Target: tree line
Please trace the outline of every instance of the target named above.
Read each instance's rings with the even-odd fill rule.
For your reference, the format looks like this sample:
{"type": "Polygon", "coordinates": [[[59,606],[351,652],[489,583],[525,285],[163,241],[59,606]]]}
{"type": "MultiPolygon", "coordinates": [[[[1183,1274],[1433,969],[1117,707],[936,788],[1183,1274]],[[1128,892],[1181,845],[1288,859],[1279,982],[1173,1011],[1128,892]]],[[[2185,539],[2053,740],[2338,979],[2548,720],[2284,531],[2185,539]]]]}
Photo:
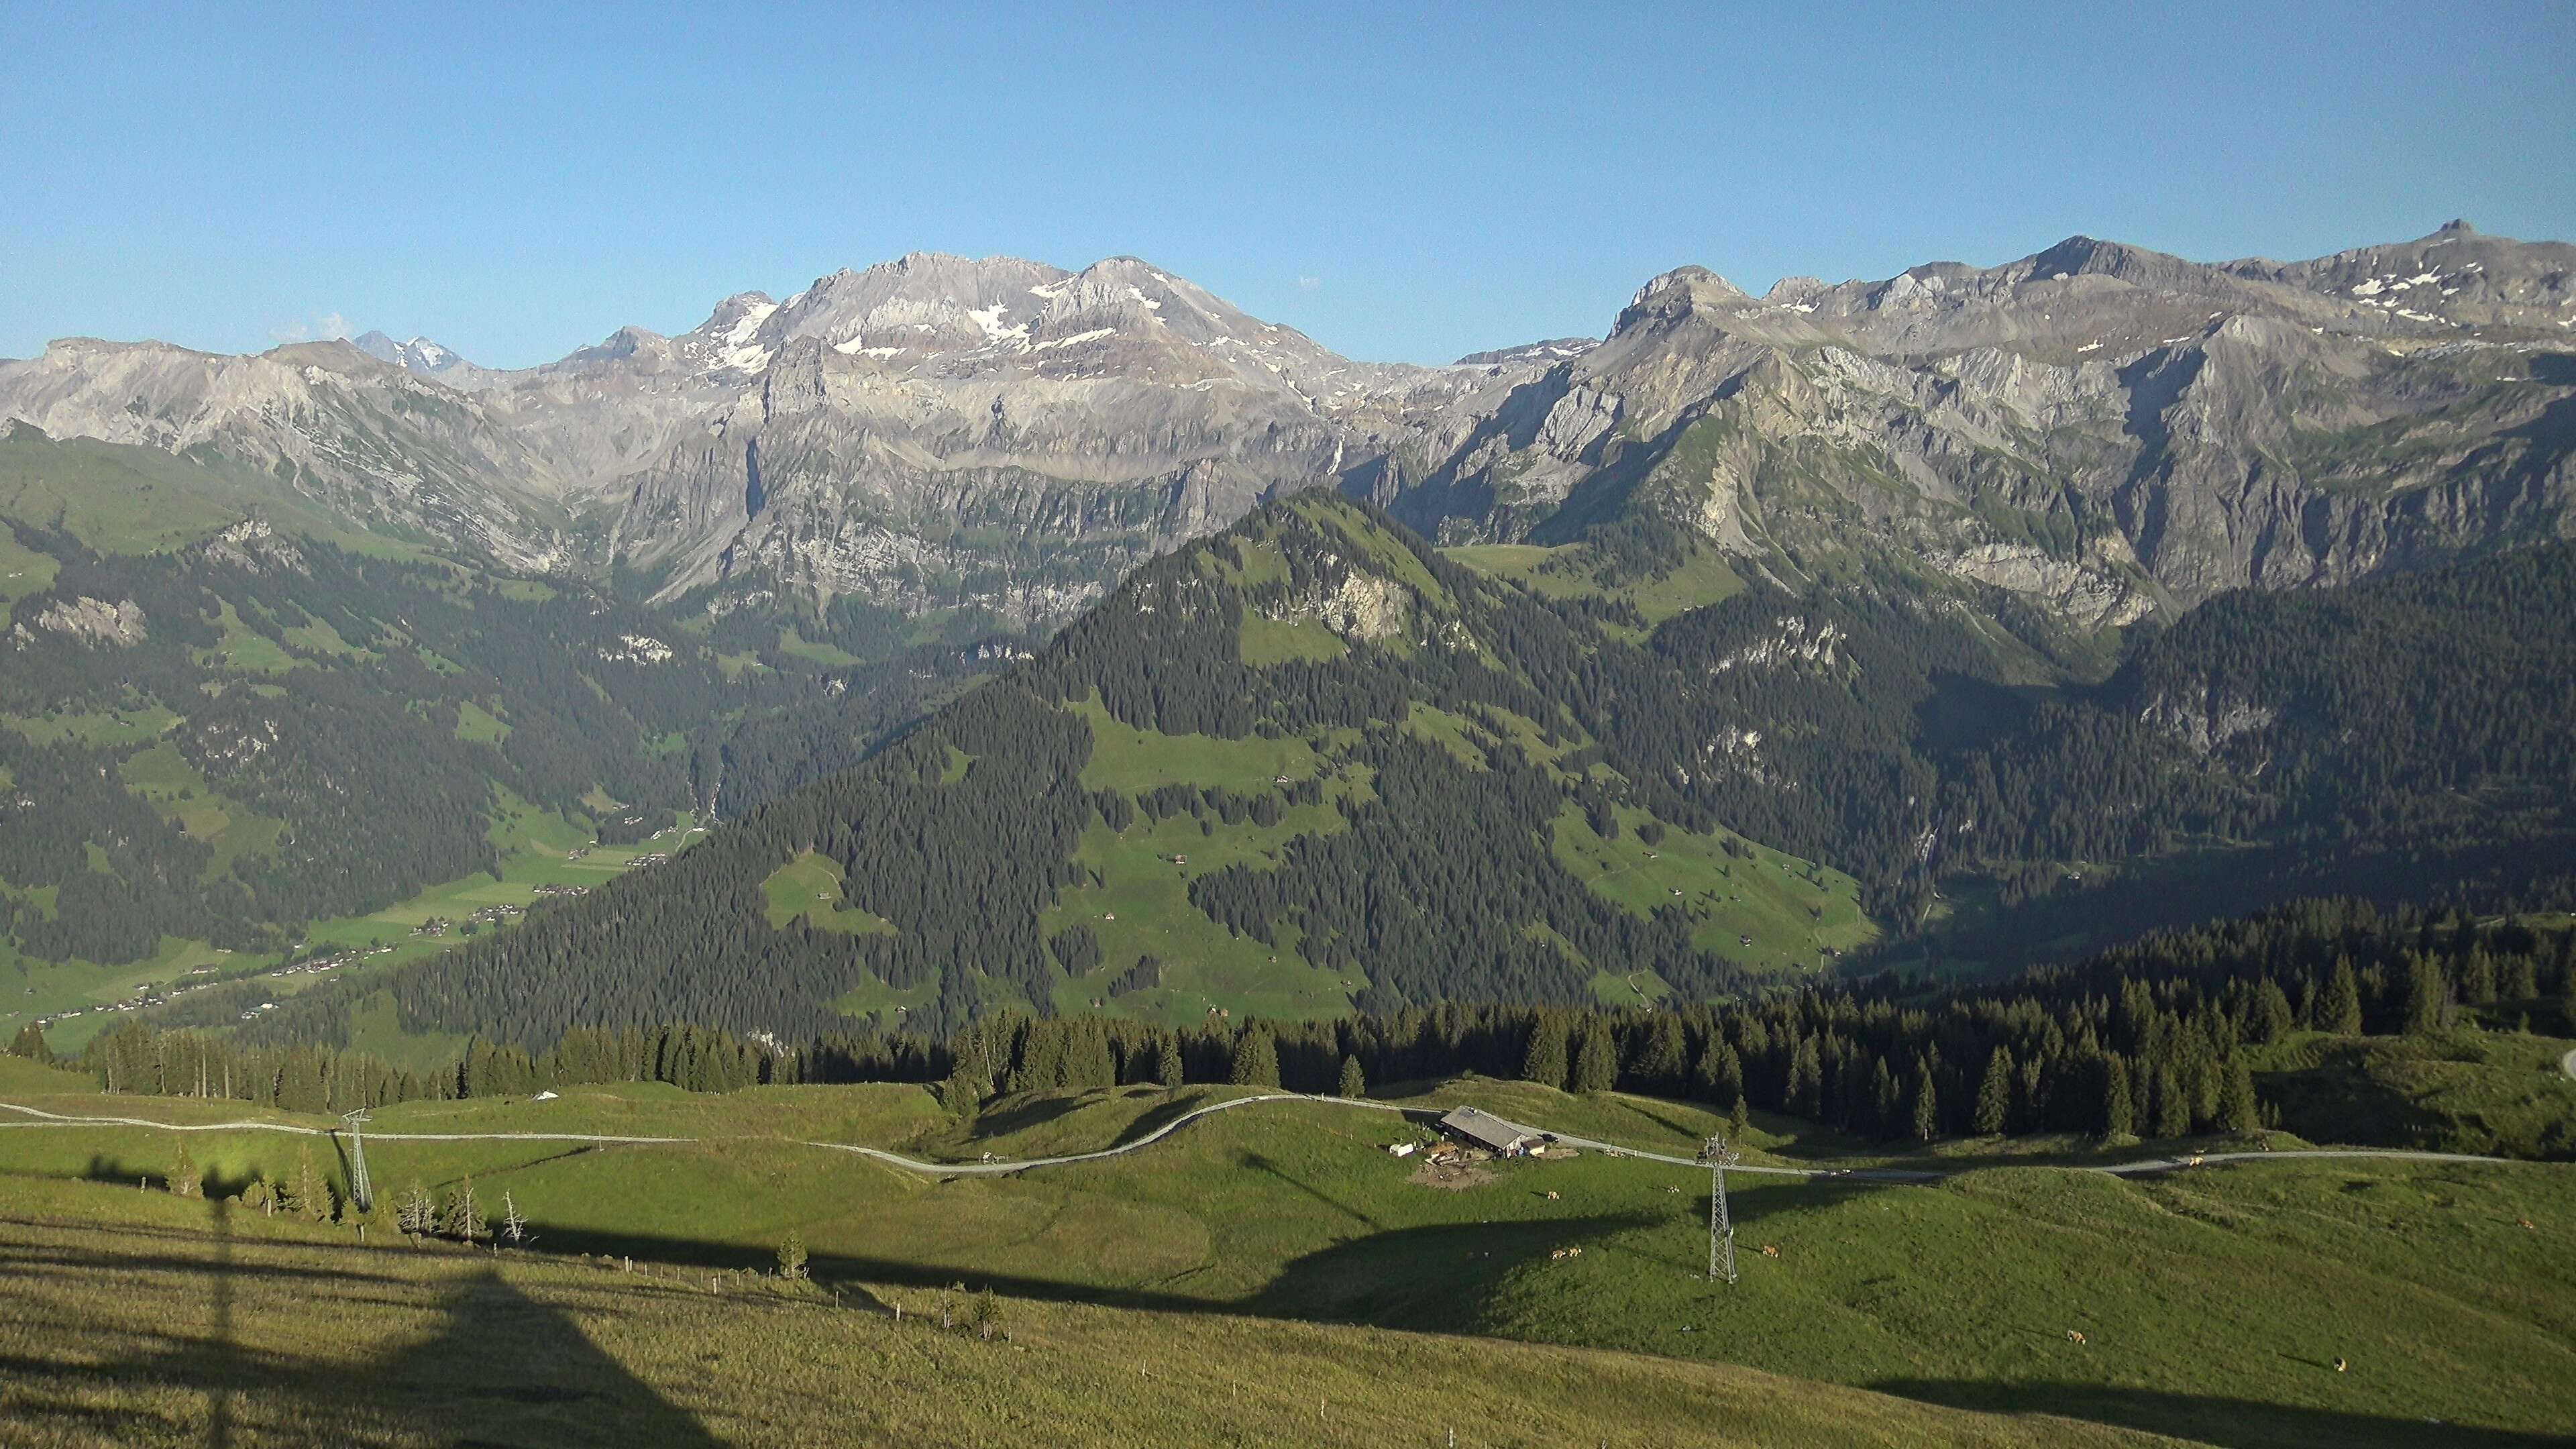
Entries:
{"type": "MultiPolygon", "coordinates": [[[[757,1084],[903,1082],[932,1085],[950,1110],[970,1114],[998,1094],[1139,1084],[1231,1083],[1356,1096],[1370,1082],[1420,1081],[1472,1073],[1583,1092],[1616,1090],[1699,1101],[1719,1111],[1770,1111],[1886,1142],[2045,1131],[2162,1139],[2264,1126],[2269,1108],[2256,1083],[2261,1052],[2308,1032],[2341,1039],[2541,1026],[2576,1035],[2576,934],[2343,900],[2302,902],[2231,922],[2154,934],[2076,963],[1997,984],[1933,985],[1897,976],[1661,1010],[1451,1003],[1315,1021],[1213,1021],[1183,1029],[1096,1013],[1042,1018],[1008,1010],[984,1015],[940,1039],[912,1032],[828,1033],[795,1046],[697,1026],[570,1030],[544,1052],[477,1039],[447,1069],[400,1071],[367,1054],[314,1046],[266,1047],[130,1022],[96,1039],[80,1059],[108,1091],[235,1097],[296,1111],[331,1112],[418,1098],[517,1096],[582,1083],[659,1080],[695,1091],[728,1091],[757,1084]]],[[[2576,1138],[2562,1125],[2540,1152],[2576,1156],[2576,1138]]],[[[13,1051],[41,1053],[41,1038],[23,1032],[13,1051]]]]}

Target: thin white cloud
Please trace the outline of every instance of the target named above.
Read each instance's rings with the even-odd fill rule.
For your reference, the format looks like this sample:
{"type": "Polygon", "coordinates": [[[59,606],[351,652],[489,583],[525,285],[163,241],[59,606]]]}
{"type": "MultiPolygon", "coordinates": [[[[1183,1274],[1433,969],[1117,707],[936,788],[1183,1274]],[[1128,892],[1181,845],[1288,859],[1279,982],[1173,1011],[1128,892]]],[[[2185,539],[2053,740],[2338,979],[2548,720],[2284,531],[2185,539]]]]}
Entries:
{"type": "Polygon", "coordinates": [[[334,310],[309,318],[296,318],[270,328],[270,337],[281,344],[310,341],[344,339],[353,335],[354,329],[346,317],[334,310]]]}
{"type": "Polygon", "coordinates": [[[1296,285],[1300,288],[1309,290],[1319,288],[1322,284],[1321,279],[1313,276],[1299,276],[1296,280],[1296,285]]]}

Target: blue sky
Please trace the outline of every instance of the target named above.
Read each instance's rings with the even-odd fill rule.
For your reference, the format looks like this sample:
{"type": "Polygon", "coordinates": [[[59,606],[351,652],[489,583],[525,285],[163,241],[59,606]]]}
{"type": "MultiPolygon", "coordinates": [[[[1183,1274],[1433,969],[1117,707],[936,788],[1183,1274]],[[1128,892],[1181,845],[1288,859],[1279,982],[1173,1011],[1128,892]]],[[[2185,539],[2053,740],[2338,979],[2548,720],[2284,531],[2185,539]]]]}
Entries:
{"type": "Polygon", "coordinates": [[[679,332],[731,291],[794,292],[817,274],[921,249],[1026,255],[1067,266],[1135,253],[1356,357],[1425,361],[1544,336],[1600,332],[1646,276],[1695,261],[1758,291],[1782,273],[1880,277],[1925,260],[2007,261],[2079,231],[2200,257],[2301,256],[2422,234],[2455,215],[2506,235],[2576,239],[2576,4],[2507,2],[2466,6],[1521,6],[721,7],[10,7],[0,86],[0,356],[30,356],[54,335],[148,336],[229,352],[340,328],[426,334],[493,366],[545,361],[630,323],[679,332]]]}

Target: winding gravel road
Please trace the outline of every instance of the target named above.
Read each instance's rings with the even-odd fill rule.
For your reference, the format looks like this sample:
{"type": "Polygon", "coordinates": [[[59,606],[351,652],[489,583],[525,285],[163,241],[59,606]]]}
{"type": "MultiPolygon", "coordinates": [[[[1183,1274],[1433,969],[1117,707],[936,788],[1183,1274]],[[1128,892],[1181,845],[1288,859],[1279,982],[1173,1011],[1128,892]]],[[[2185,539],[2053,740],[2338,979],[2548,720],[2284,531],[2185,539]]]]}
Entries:
{"type": "MultiPolygon", "coordinates": [[[[1096,1151],[1045,1157],[954,1162],[924,1161],[879,1148],[796,1139],[799,1145],[860,1156],[915,1173],[945,1177],[1000,1175],[1107,1160],[1144,1150],[1203,1117],[1260,1103],[1292,1102],[1429,1119],[1433,1113],[1386,1103],[1270,1092],[1198,1107],[1131,1141],[1096,1151]]],[[[2511,1158],[2388,1149],[2299,1149],[2295,1150],[2184,1154],[2085,1167],[2081,1170],[2124,1176],[2164,1173],[2206,1164],[2304,1159],[2377,1159],[2509,1165],[2511,1158]]],[[[335,1130],[251,1120],[197,1124],[175,1124],[130,1117],[64,1115],[0,1101],[0,1111],[21,1114],[21,1120],[0,1120],[0,1128],[71,1128],[87,1126],[122,1126],[182,1132],[258,1130],[297,1135],[332,1136],[335,1130]]],[[[373,1140],[439,1142],[482,1141],[554,1142],[603,1145],[683,1145],[712,1140],[755,1140],[544,1132],[441,1133],[388,1131],[367,1133],[373,1140]]],[[[1876,1167],[1795,1167],[1743,1164],[1727,1169],[1732,1173],[1795,1178],[1918,1183],[1936,1182],[1997,1163],[1984,1161],[1948,1170],[1917,1170],[1876,1167]]],[[[1702,1161],[1563,1133],[1552,1133],[1552,1141],[1639,1161],[1701,1170],[1702,1161]]],[[[2560,1065],[2576,1078],[2576,1051],[2571,1051],[2560,1065]]],[[[1545,1130],[1508,1124],[1524,1132],[1541,1133],[1545,1130]]]]}

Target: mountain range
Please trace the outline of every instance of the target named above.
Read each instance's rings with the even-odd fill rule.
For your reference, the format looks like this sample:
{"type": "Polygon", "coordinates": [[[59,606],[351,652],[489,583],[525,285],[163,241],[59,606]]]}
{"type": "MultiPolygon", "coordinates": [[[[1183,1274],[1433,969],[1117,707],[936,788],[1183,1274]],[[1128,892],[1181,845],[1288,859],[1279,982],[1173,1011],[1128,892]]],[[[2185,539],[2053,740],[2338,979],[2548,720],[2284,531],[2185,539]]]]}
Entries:
{"type": "Polygon", "coordinates": [[[660,600],[850,596],[912,615],[968,607],[1041,628],[1067,620],[1143,559],[1222,528],[1262,501],[1324,482],[1371,501],[1439,543],[1564,543],[1620,517],[1652,513],[1783,582],[1882,564],[2002,589],[2079,634],[2172,614],[2225,589],[2330,583],[2569,532],[2576,417],[2576,246],[2492,238],[2456,222],[2425,238],[2306,261],[2205,264],[2081,236],[1994,269],[1935,262],[1878,282],[1785,279],[1757,299],[1697,266],[1649,280],[1600,340],[1565,339],[1475,354],[1445,368],[1358,363],[1133,257],[1068,271],[1031,261],[922,254],[822,278],[784,301],[744,292],[675,338],[632,327],[538,368],[485,369],[426,339],[299,343],[249,358],[72,338],[0,369],[0,412],[53,434],[138,444],[249,467],[355,521],[476,550],[509,569],[593,576],[660,600]]]}
{"type": "MultiPolygon", "coordinates": [[[[629,328],[553,364],[491,370],[423,338],[295,343],[251,358],[72,339],[0,375],[0,979],[19,1015],[94,1009],[191,973],[242,974],[316,949],[434,955],[447,912],[525,923],[365,989],[314,993],[275,1029],[345,1039],[364,1021],[418,1040],[676,1020],[809,1037],[861,1018],[952,1024],[998,1006],[1301,1015],[1470,1001],[1690,999],[1895,962],[1967,969],[2320,890],[2413,900],[2555,900],[2570,877],[2566,737],[2576,396],[2576,247],[2488,238],[2457,223],[2424,240],[2306,262],[2205,265],[2081,237],[1998,269],[1929,265],[1878,283],[1784,280],[1758,299],[1695,267],[1649,281],[1600,341],[1559,338],[1424,367],[1355,363],[1130,257],[1082,269],[918,254],[772,299],[739,294],[677,338],[629,328]],[[542,905],[594,847],[653,867],[577,905],[542,905]],[[638,837],[733,821],[667,864],[638,837]]],[[[202,991],[187,1010],[226,1022],[269,1003],[202,991]]]]}

